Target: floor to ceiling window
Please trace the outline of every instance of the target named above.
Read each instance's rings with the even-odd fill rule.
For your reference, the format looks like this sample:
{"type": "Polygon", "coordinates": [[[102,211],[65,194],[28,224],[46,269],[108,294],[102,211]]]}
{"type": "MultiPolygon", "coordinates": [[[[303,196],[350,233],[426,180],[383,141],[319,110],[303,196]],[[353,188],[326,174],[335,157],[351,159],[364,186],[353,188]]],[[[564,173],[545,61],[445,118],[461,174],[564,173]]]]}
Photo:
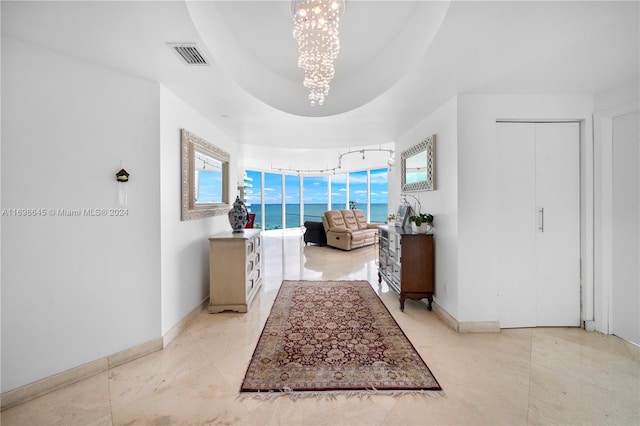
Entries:
{"type": "Polygon", "coordinates": [[[254,222],[254,227],[258,228],[262,226],[262,172],[257,171],[247,170],[246,172],[244,196],[245,196],[245,202],[247,209],[250,213],[255,213],[256,215],[254,222]]]}
{"type": "Polygon", "coordinates": [[[347,198],[347,175],[343,173],[341,174],[336,174],[331,176],[331,208],[339,210],[340,209],[345,209],[348,207],[347,198]]]}
{"type": "Polygon", "coordinates": [[[285,175],[285,206],[286,228],[293,228],[301,226],[300,217],[300,177],[296,175],[285,175]]]}
{"type": "Polygon", "coordinates": [[[247,180],[245,190],[245,197],[249,211],[256,214],[255,224],[267,230],[300,227],[304,221],[320,221],[324,212],[330,208],[336,210],[349,208],[350,201],[355,202],[355,208],[362,210],[371,222],[385,222],[388,214],[388,170],[384,168],[331,175],[311,176],[303,176],[247,170],[247,180]]]}
{"type": "Polygon", "coordinates": [[[304,221],[321,221],[322,215],[328,208],[328,176],[303,176],[304,208],[304,221]]]}
{"type": "Polygon", "coordinates": [[[265,230],[276,229],[283,229],[283,224],[282,214],[283,212],[283,195],[282,174],[270,173],[264,173],[264,180],[263,193],[264,191],[265,230]]]}
{"type": "Polygon", "coordinates": [[[370,217],[370,222],[385,222],[388,217],[388,169],[386,168],[380,169],[370,170],[370,189],[369,193],[371,210],[370,217]]]}
{"type": "Polygon", "coordinates": [[[356,208],[362,210],[367,217],[368,209],[368,186],[367,171],[349,172],[349,183],[348,188],[350,208],[356,208]]]}

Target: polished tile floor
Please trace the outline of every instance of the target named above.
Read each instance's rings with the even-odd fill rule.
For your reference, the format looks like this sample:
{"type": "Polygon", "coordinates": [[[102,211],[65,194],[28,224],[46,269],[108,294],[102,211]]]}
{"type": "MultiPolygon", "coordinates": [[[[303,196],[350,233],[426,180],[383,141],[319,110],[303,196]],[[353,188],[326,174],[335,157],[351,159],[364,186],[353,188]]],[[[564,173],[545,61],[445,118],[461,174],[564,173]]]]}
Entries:
{"type": "Polygon", "coordinates": [[[200,314],[190,326],[164,349],[1,413],[1,425],[137,425],[214,424],[252,425],[280,424],[377,425],[441,424],[494,425],[553,424],[640,425],[640,349],[615,337],[566,328],[515,329],[493,334],[457,334],[419,302],[407,301],[404,313],[399,311],[398,298],[384,285],[378,286],[375,261],[376,246],[345,252],[325,247],[303,246],[299,232],[272,232],[265,236],[265,282],[249,313],[200,314]],[[446,396],[435,398],[423,396],[375,396],[363,399],[338,397],[334,400],[305,399],[293,401],[287,398],[268,401],[238,398],[238,391],[250,358],[282,279],[330,280],[335,279],[368,279],[444,388],[446,396]]]}

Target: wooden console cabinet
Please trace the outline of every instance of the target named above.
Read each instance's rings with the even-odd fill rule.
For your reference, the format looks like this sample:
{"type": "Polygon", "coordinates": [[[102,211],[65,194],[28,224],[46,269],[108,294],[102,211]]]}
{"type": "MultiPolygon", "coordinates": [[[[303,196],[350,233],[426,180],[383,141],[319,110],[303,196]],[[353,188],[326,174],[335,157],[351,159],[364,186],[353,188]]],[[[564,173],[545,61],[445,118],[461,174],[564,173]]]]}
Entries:
{"type": "Polygon", "coordinates": [[[422,234],[413,232],[411,228],[403,228],[391,226],[380,226],[379,231],[379,267],[378,271],[379,283],[383,280],[400,295],[400,310],[404,311],[404,302],[406,298],[417,300],[428,298],[428,310],[432,309],[433,296],[435,288],[434,239],[432,234],[422,234]]]}
{"type": "Polygon", "coordinates": [[[208,307],[209,313],[216,313],[227,311],[247,312],[249,307],[259,288],[262,283],[262,242],[261,231],[256,229],[246,229],[240,233],[225,232],[213,235],[209,239],[210,281],[210,302],[208,307]]]}

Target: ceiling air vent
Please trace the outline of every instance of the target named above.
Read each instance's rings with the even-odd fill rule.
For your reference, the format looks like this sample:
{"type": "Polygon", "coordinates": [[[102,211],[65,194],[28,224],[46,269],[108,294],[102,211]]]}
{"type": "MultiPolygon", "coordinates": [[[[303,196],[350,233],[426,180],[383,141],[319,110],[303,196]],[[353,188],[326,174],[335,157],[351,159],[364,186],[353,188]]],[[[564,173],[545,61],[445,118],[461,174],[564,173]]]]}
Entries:
{"type": "Polygon", "coordinates": [[[169,43],[168,45],[189,65],[209,65],[203,54],[199,51],[195,43],[169,43]]]}

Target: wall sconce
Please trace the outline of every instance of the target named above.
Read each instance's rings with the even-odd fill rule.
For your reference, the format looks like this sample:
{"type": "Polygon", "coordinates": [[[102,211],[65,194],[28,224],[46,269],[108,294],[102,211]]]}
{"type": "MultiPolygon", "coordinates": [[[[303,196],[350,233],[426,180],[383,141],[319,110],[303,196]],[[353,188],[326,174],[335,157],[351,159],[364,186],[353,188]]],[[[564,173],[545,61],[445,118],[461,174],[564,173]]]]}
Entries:
{"type": "Polygon", "coordinates": [[[116,179],[119,184],[118,198],[118,202],[120,206],[127,206],[127,183],[129,179],[130,174],[123,168],[115,174],[116,179]]]}

